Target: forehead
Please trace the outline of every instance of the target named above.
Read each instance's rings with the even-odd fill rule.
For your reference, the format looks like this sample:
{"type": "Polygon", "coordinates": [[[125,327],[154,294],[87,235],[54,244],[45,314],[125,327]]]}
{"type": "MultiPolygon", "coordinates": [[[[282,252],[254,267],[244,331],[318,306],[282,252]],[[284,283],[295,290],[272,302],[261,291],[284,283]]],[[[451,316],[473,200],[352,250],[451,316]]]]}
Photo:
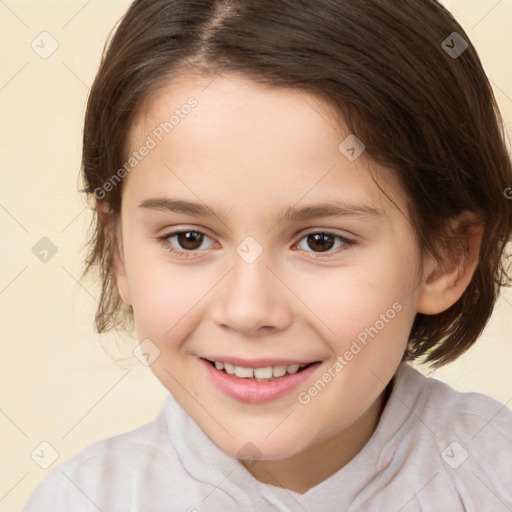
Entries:
{"type": "Polygon", "coordinates": [[[284,154],[291,148],[295,153],[300,142],[303,152],[325,150],[328,144],[322,144],[327,132],[337,142],[346,130],[335,119],[335,112],[330,105],[306,92],[291,88],[278,88],[261,85],[237,74],[212,76],[181,75],[167,83],[146,101],[130,133],[131,145],[139,139],[170,119],[174,115],[171,138],[189,139],[193,132],[194,138],[200,138],[203,148],[229,141],[233,144],[243,143],[242,150],[255,146],[284,154]],[[198,104],[191,109],[186,106],[192,100],[198,104]]]}
{"type": "MultiPolygon", "coordinates": [[[[292,204],[302,200],[340,199],[354,203],[363,199],[380,206],[383,198],[369,171],[369,162],[364,153],[355,160],[350,160],[339,146],[351,133],[342,123],[331,106],[316,96],[296,89],[263,86],[238,75],[219,75],[215,77],[182,76],[169,82],[146,102],[131,130],[129,141],[130,152],[136,151],[151,138],[155,146],[126,178],[134,184],[139,196],[156,194],[180,188],[190,196],[190,192],[210,198],[214,192],[217,197],[208,203],[244,199],[246,205],[258,205],[284,202],[292,204]],[[218,197],[219,190],[223,190],[223,197],[218,197]]],[[[392,189],[399,189],[391,170],[385,170],[385,183],[378,183],[393,196],[392,189]]]]}

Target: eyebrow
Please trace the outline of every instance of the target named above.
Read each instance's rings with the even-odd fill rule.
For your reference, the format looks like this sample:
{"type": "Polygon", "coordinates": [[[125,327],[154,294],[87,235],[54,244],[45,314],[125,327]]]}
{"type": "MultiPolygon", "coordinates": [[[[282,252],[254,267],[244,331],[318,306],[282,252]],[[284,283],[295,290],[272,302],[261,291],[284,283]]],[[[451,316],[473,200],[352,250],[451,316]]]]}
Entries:
{"type": "MultiPolygon", "coordinates": [[[[293,222],[302,221],[319,218],[336,218],[349,216],[372,217],[378,217],[384,214],[383,210],[366,204],[356,204],[339,201],[331,203],[325,203],[297,208],[295,207],[289,207],[286,212],[274,220],[293,222]]],[[[175,200],[167,198],[152,198],[141,201],[139,208],[169,211],[170,212],[188,214],[204,217],[210,217],[214,216],[222,220],[227,217],[227,212],[222,212],[209,205],[182,200],[175,200]]]]}

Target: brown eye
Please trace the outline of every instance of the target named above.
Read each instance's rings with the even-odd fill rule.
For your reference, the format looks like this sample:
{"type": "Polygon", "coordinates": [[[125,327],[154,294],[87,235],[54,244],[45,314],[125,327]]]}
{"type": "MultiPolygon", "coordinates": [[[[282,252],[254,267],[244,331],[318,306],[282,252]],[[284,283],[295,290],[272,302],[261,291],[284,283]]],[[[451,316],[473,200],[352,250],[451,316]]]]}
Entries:
{"type": "Polygon", "coordinates": [[[311,253],[318,257],[330,257],[348,249],[356,244],[356,242],[334,233],[330,232],[314,232],[305,235],[297,245],[303,251],[311,253]]]}
{"type": "Polygon", "coordinates": [[[323,252],[330,250],[334,246],[335,238],[332,234],[328,233],[316,233],[314,234],[307,235],[307,242],[308,246],[315,251],[323,252]]]}
{"type": "Polygon", "coordinates": [[[204,234],[194,231],[184,231],[176,234],[176,238],[177,242],[181,248],[186,250],[193,251],[198,250],[201,245],[204,238],[204,234]]]}
{"type": "Polygon", "coordinates": [[[161,237],[159,239],[166,249],[173,254],[177,254],[183,257],[188,257],[193,255],[196,253],[205,252],[202,250],[212,248],[216,244],[209,236],[202,232],[194,230],[183,230],[179,231],[175,231],[161,237]],[[210,240],[210,244],[205,247],[203,243],[205,239],[210,240]]]}

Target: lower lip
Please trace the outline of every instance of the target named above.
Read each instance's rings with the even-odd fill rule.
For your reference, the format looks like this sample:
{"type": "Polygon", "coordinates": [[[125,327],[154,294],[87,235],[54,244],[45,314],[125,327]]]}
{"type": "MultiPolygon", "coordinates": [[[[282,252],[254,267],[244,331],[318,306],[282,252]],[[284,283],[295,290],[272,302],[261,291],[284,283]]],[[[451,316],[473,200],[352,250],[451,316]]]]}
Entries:
{"type": "Polygon", "coordinates": [[[204,366],[214,384],[222,391],[229,396],[239,401],[250,404],[258,404],[272,401],[280,397],[296,388],[310,377],[317,369],[320,363],[316,363],[301,371],[294,374],[288,374],[273,381],[257,382],[227,374],[223,371],[218,370],[204,359],[200,358],[200,361],[204,366]]]}

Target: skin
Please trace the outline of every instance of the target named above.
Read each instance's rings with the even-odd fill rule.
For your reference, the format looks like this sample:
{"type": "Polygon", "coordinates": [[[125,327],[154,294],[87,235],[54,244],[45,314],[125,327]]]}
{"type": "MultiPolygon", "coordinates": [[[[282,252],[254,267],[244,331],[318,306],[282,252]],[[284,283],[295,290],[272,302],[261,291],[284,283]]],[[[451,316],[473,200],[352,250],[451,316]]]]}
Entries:
{"type": "Polygon", "coordinates": [[[337,147],[351,132],[336,123],[329,106],[308,93],[260,86],[238,75],[219,75],[212,83],[212,77],[180,77],[151,98],[131,130],[130,149],[139,149],[154,129],[193,95],[199,104],[124,178],[118,254],[115,267],[118,288],[124,302],[132,306],[138,339],[149,339],[160,349],[160,355],[151,365],[151,370],[219,449],[236,458],[249,441],[259,450],[258,462],[245,465],[256,479],[303,493],[339,470],[361,450],[378,424],[383,391],[400,364],[416,312],[435,314],[454,304],[469,283],[478,258],[479,233],[469,240],[470,255],[460,264],[441,267],[428,255],[422,258],[407,216],[407,201],[391,171],[376,167],[380,184],[399,208],[386,199],[372,178],[364,154],[351,163],[337,147]],[[270,403],[253,405],[237,402],[212,385],[198,357],[221,353],[246,359],[274,357],[322,362],[306,384],[270,403]],[[298,393],[306,390],[346,352],[359,334],[372,325],[397,302],[402,310],[306,405],[299,403],[298,393]],[[379,211],[379,215],[357,214],[292,221],[282,219],[287,209],[334,201],[370,206],[379,211]],[[150,197],[179,199],[211,205],[224,216],[201,216],[139,206],[150,197]],[[235,250],[248,235],[254,238],[264,251],[253,263],[247,263],[235,250]],[[176,230],[205,232],[188,254],[177,238],[160,239],[176,230]],[[315,245],[305,235],[327,231],[354,241],[351,245],[335,239],[315,245]],[[184,254],[180,255],[169,252],[170,246],[184,254]]]}

